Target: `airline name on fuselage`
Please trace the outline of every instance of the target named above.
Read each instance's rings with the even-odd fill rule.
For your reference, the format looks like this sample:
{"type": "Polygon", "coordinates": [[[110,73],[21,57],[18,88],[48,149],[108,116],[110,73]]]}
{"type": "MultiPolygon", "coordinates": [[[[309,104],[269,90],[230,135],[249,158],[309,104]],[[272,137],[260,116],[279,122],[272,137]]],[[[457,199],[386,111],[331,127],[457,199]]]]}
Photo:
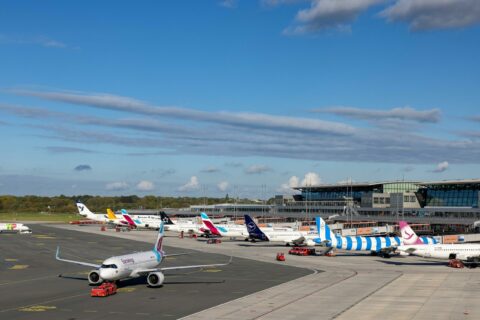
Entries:
{"type": "Polygon", "coordinates": [[[122,258],[121,261],[124,264],[134,264],[135,262],[133,258],[122,258]]]}

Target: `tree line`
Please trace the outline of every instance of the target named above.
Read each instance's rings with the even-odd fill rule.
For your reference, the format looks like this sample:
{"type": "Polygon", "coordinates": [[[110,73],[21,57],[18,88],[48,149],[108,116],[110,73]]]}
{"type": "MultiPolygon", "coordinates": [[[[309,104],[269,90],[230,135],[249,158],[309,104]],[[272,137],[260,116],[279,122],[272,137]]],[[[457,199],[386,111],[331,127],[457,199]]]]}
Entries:
{"type": "MultiPolygon", "coordinates": [[[[72,213],[77,212],[76,204],[76,200],[82,201],[88,208],[94,212],[102,212],[108,207],[114,210],[125,209],[150,209],[173,208],[184,208],[193,205],[232,203],[233,199],[229,198],[228,194],[222,198],[212,198],[202,197],[198,198],[192,197],[167,197],[148,195],[150,196],[139,197],[135,195],[110,197],[106,196],[79,195],[77,196],[65,196],[63,195],[50,197],[30,196],[22,196],[0,195],[0,212],[26,212],[72,213]]],[[[253,201],[246,199],[237,199],[237,202],[246,203],[252,203],[253,201]]]]}

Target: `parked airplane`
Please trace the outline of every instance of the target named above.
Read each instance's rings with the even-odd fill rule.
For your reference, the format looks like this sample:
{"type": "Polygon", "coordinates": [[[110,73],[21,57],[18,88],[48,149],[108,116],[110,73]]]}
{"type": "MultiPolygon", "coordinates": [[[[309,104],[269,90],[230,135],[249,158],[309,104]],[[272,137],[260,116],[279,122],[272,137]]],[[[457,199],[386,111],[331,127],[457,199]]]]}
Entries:
{"type": "Polygon", "coordinates": [[[129,215],[127,211],[124,209],[121,210],[122,215],[124,218],[129,224],[130,225],[134,227],[141,228],[153,229],[158,230],[162,221],[161,217],[155,216],[133,216],[129,215]]]}
{"type": "Polygon", "coordinates": [[[434,238],[430,237],[418,237],[416,234],[406,221],[399,221],[399,226],[401,233],[402,238],[401,236],[402,243],[403,245],[422,244],[436,244],[437,242],[434,238]]]}
{"type": "MultiPolygon", "coordinates": [[[[101,222],[114,224],[115,225],[123,226],[127,226],[129,225],[127,221],[123,219],[118,219],[114,214],[114,217],[109,217],[109,215],[96,214],[90,211],[86,205],[78,201],[77,202],[77,207],[79,214],[87,218],[88,219],[101,222]]],[[[108,209],[107,212],[108,214],[108,209]]]]}
{"type": "Polygon", "coordinates": [[[194,265],[167,267],[159,268],[158,265],[162,262],[165,257],[180,255],[176,254],[167,255],[163,250],[164,227],[163,222],[160,226],[157,239],[152,250],[111,257],[105,260],[101,265],[90,263],[60,258],[60,248],[57,247],[56,260],[96,268],[88,273],[88,280],[90,284],[99,284],[105,281],[117,281],[132,278],[146,276],[147,284],[153,287],[161,286],[165,278],[163,271],[173,270],[216,267],[231,264],[232,257],[228,263],[200,265],[194,265]]]}
{"type": "Polygon", "coordinates": [[[206,213],[202,212],[200,215],[202,220],[203,225],[206,227],[205,233],[209,235],[217,236],[222,237],[242,237],[247,239],[249,235],[247,230],[245,226],[225,225],[216,225],[210,219],[206,213]]]}
{"type": "MultiPolygon", "coordinates": [[[[377,254],[384,257],[390,257],[390,254],[394,252],[396,248],[403,243],[401,238],[397,236],[393,237],[377,237],[355,236],[343,236],[334,234],[329,227],[321,217],[316,217],[316,221],[318,236],[319,237],[313,240],[318,244],[334,248],[356,251],[369,251],[373,254],[377,254]]],[[[415,234],[415,239],[409,236],[407,241],[416,241],[420,244],[429,243],[434,243],[435,239],[426,237],[418,238],[415,234]]],[[[401,223],[400,226],[401,233],[407,235],[412,234],[413,230],[405,223],[401,223]]]]}
{"type": "Polygon", "coordinates": [[[416,239],[418,238],[414,231],[410,228],[406,222],[400,221],[402,227],[402,224],[407,231],[402,233],[402,238],[405,244],[397,247],[400,252],[408,254],[427,258],[448,259],[460,259],[463,263],[472,267],[477,267],[480,263],[480,244],[444,244],[432,243],[426,244],[416,239]]]}
{"type": "Polygon", "coordinates": [[[263,241],[278,242],[282,242],[288,245],[297,245],[306,244],[311,246],[315,245],[313,238],[307,237],[307,233],[305,232],[290,230],[286,229],[282,230],[278,229],[263,229],[259,228],[252,218],[248,215],[244,215],[245,223],[247,229],[249,234],[249,238],[253,243],[257,240],[263,241]]]}
{"type": "Polygon", "coordinates": [[[18,233],[23,234],[28,233],[32,233],[31,229],[27,226],[21,223],[0,223],[0,233],[18,233]]]}
{"type": "Polygon", "coordinates": [[[178,219],[174,221],[170,219],[170,218],[164,211],[160,211],[160,215],[163,222],[164,222],[165,230],[170,231],[179,232],[183,231],[184,232],[188,232],[200,234],[203,234],[203,232],[199,230],[202,229],[203,225],[190,220],[180,220],[178,219]]]}

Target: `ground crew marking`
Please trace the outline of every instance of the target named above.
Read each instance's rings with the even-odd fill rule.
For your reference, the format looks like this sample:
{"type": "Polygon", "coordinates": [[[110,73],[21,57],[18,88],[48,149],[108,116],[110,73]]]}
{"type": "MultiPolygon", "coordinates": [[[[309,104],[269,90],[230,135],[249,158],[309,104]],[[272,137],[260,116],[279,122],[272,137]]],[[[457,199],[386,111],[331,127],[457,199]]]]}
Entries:
{"type": "Polygon", "coordinates": [[[32,305],[34,306],[23,307],[18,309],[18,311],[27,312],[44,312],[44,311],[56,309],[56,307],[54,306],[32,305]]]}
{"type": "Polygon", "coordinates": [[[29,265],[15,265],[9,268],[11,270],[21,270],[25,269],[29,267],[29,265]]]}

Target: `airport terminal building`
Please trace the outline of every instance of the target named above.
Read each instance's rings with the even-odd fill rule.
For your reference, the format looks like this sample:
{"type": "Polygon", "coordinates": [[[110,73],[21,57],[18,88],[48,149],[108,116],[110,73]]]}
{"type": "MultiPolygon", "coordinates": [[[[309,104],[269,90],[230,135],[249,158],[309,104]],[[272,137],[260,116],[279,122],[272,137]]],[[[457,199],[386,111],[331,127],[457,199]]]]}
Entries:
{"type": "Polygon", "coordinates": [[[467,226],[473,228],[475,222],[480,220],[479,200],[480,196],[480,180],[423,181],[391,181],[363,183],[314,185],[295,188],[299,193],[292,196],[276,195],[273,204],[228,204],[200,206],[191,206],[189,211],[193,213],[204,211],[212,214],[241,217],[246,213],[256,216],[278,217],[307,220],[313,220],[314,216],[319,215],[325,218],[332,217],[339,221],[376,221],[387,224],[395,224],[400,219],[404,219],[412,223],[426,223],[439,226],[445,225],[456,226],[460,229],[467,226]]]}
{"type": "Polygon", "coordinates": [[[310,186],[295,188],[301,193],[296,195],[289,201],[277,201],[276,211],[284,213],[293,213],[302,211],[306,214],[328,216],[336,215],[353,220],[374,220],[387,222],[396,221],[401,217],[412,222],[427,223],[472,225],[476,221],[480,220],[479,200],[480,196],[480,180],[453,180],[449,181],[422,182],[418,181],[391,181],[375,183],[360,183],[310,186]]]}

